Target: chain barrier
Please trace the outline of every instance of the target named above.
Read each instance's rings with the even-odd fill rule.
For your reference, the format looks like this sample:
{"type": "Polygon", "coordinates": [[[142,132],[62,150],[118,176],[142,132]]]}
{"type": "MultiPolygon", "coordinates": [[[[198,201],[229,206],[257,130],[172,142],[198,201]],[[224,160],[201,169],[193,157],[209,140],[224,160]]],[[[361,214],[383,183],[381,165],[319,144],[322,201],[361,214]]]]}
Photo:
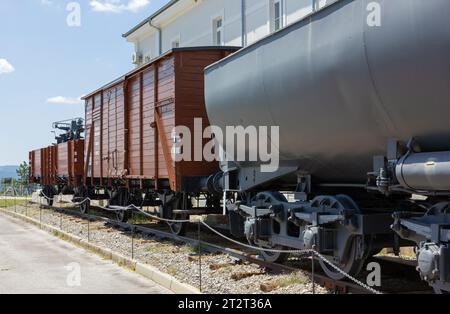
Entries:
{"type": "MultiPolygon", "coordinates": [[[[315,250],[311,249],[297,250],[280,250],[253,246],[233,239],[221,233],[206,223],[202,219],[197,222],[203,225],[208,229],[220,237],[241,247],[261,252],[293,254],[299,255],[302,257],[306,255],[311,256],[315,256],[345,277],[351,280],[351,281],[374,294],[383,294],[383,293],[362,282],[353,276],[347,273],[334,264],[321,254],[315,250]]],[[[152,215],[146,212],[133,204],[119,210],[100,206],[97,207],[110,212],[117,212],[134,209],[149,218],[168,223],[190,223],[192,220],[181,220],[167,219],[152,215]]],[[[79,206],[87,202],[92,202],[91,198],[86,198],[82,201],[74,204],[79,206]]],[[[50,198],[41,192],[46,199],[53,200],[55,198],[50,198]]]]}

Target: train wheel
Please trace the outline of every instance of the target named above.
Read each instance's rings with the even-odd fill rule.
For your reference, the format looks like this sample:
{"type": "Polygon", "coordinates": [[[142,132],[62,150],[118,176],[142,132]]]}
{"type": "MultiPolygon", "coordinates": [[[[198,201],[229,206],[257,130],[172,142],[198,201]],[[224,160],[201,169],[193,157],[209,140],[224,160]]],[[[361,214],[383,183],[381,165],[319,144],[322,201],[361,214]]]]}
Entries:
{"type": "Polygon", "coordinates": [[[54,199],[55,195],[53,187],[49,186],[45,186],[43,190],[43,195],[45,199],[47,206],[52,207],[54,203],[54,199]]]}
{"type": "Polygon", "coordinates": [[[332,279],[339,281],[348,277],[344,274],[348,274],[354,276],[358,275],[361,271],[363,266],[366,260],[357,258],[357,247],[356,242],[357,241],[353,240],[352,246],[348,255],[347,260],[343,263],[338,263],[334,262],[330,257],[326,263],[323,259],[319,259],[319,262],[322,268],[326,275],[332,279]],[[337,267],[339,270],[334,267],[332,267],[329,263],[337,267]]]}
{"type": "MultiPolygon", "coordinates": [[[[178,213],[174,213],[174,210],[180,209],[182,206],[182,199],[180,195],[172,194],[168,200],[163,203],[160,207],[160,214],[162,218],[173,220],[187,220],[189,215],[178,213]]],[[[179,236],[185,236],[187,229],[187,223],[183,222],[168,222],[168,224],[172,233],[179,236]]]]}
{"type": "Polygon", "coordinates": [[[124,223],[128,222],[128,221],[130,218],[130,212],[127,210],[116,211],[116,217],[119,222],[124,223]]]}
{"type": "MultiPolygon", "coordinates": [[[[172,233],[177,235],[179,236],[183,236],[186,234],[187,228],[187,223],[181,222],[172,223],[169,223],[169,227],[170,227],[172,233]]],[[[174,220],[187,220],[187,216],[186,215],[178,214],[174,214],[172,218],[174,220]]]]}
{"type": "Polygon", "coordinates": [[[80,205],[80,212],[84,215],[89,213],[90,209],[90,202],[91,201],[87,200],[81,204],[80,205]]]}
{"type": "MultiPolygon", "coordinates": [[[[289,255],[288,253],[276,252],[260,251],[260,255],[264,260],[265,261],[271,263],[283,263],[288,259],[289,255]]],[[[269,249],[274,250],[283,251],[287,250],[286,247],[282,246],[274,246],[269,249]]],[[[270,248],[269,247],[260,247],[263,248],[268,249],[270,248]]]]}

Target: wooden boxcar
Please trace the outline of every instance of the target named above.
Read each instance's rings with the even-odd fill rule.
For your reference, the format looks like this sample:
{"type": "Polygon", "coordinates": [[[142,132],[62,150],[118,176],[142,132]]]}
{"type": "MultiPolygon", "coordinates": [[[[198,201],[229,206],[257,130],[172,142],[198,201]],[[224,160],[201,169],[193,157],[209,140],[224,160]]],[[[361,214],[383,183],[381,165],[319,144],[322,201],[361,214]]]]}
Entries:
{"type": "Polygon", "coordinates": [[[35,184],[39,184],[41,180],[42,176],[42,163],[41,159],[42,151],[44,149],[37,149],[39,150],[34,150],[29,153],[29,182],[35,184]]]}
{"type": "MultiPolygon", "coordinates": [[[[162,205],[171,203],[173,208],[178,208],[182,193],[187,198],[203,191],[206,187],[207,178],[219,171],[218,163],[204,161],[173,161],[172,151],[174,141],[173,130],[175,126],[187,126],[194,135],[194,119],[201,119],[204,130],[209,124],[205,108],[204,91],[204,68],[236,51],[236,47],[202,47],[200,48],[177,48],[90,94],[85,96],[86,116],[86,137],[84,178],[86,188],[82,196],[110,199],[110,205],[125,206],[132,204],[142,204],[153,205],[158,204],[157,198],[162,205]],[[108,195],[99,196],[99,189],[108,191],[108,195]]],[[[186,199],[182,203],[186,204],[186,199]]]]}
{"type": "Polygon", "coordinates": [[[44,186],[51,185],[56,185],[56,176],[57,162],[56,158],[57,154],[57,146],[50,146],[30,152],[30,181],[44,186]]]}
{"type": "Polygon", "coordinates": [[[32,151],[29,154],[30,176],[30,182],[42,185],[44,194],[51,198],[55,195],[60,193],[67,194],[72,194],[75,188],[79,187],[82,183],[84,159],[84,140],[75,140],[32,151]]]}

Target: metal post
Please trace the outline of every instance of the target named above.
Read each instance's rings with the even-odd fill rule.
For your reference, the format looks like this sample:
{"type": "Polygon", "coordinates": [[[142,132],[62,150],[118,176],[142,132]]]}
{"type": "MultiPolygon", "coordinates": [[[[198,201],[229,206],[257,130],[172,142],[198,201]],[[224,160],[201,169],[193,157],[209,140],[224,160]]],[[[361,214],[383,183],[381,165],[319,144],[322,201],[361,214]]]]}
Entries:
{"type": "Polygon", "coordinates": [[[27,196],[28,191],[26,190],[24,190],[25,195],[24,193],[25,203],[25,207],[24,212],[25,210],[25,215],[26,215],[28,203],[28,194],[27,196]]]}
{"type": "MultiPolygon", "coordinates": [[[[132,232],[131,239],[131,255],[132,261],[134,258],[134,240],[135,232],[135,228],[133,225],[131,228],[131,234],[132,232]]],[[[134,210],[131,210],[131,222],[134,223],[134,210]]]]}
{"type": "Polygon", "coordinates": [[[23,195],[23,197],[25,201],[25,206],[23,207],[26,207],[22,210],[26,212],[27,202],[27,197],[26,192],[24,189],[22,193],[23,195]]]}
{"type": "Polygon", "coordinates": [[[131,250],[132,260],[134,260],[134,244],[135,230],[135,226],[132,226],[132,237],[131,241],[132,239],[131,246],[132,246],[131,250]]]}
{"type": "Polygon", "coordinates": [[[88,207],[87,211],[88,225],[88,242],[90,242],[90,211],[88,207]]]}
{"type": "MultiPolygon", "coordinates": [[[[24,193],[23,195],[24,191],[23,193],[23,187],[21,187],[20,192],[20,201],[22,202],[24,198],[24,193]]],[[[22,216],[23,214],[23,208],[21,205],[21,211],[20,209],[22,216]]]]}
{"type": "Polygon", "coordinates": [[[198,246],[199,254],[198,252],[199,262],[199,289],[201,293],[202,291],[202,254],[201,235],[201,223],[199,220],[198,225],[198,246]]]}
{"type": "MultiPolygon", "coordinates": [[[[316,294],[315,283],[315,253],[313,250],[312,254],[311,258],[312,262],[312,292],[314,296],[316,294]]],[[[315,244],[312,249],[315,250],[315,244]]]]}

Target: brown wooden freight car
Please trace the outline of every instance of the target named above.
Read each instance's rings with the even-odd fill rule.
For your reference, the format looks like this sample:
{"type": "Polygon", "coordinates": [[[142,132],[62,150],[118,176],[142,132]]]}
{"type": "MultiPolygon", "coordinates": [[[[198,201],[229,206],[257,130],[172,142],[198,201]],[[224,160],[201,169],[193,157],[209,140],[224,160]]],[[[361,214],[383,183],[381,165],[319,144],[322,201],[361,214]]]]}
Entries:
{"type": "MultiPolygon", "coordinates": [[[[84,159],[84,140],[74,140],[29,152],[30,178],[30,183],[41,184],[44,195],[52,199],[54,195],[61,194],[73,194],[75,188],[79,187],[82,183],[84,159]]],[[[47,200],[51,203],[51,200],[47,200]]]]}
{"type": "MultiPolygon", "coordinates": [[[[236,47],[203,47],[199,48],[178,48],[173,50],[85,97],[86,105],[86,138],[84,175],[86,190],[82,196],[97,197],[99,188],[108,190],[109,195],[103,196],[110,200],[110,205],[126,206],[132,204],[154,203],[155,198],[159,198],[163,204],[172,203],[172,208],[178,208],[181,194],[197,194],[206,187],[206,179],[219,171],[218,163],[203,161],[186,161],[174,162],[172,154],[174,139],[172,134],[175,126],[187,126],[194,134],[194,119],[202,119],[203,128],[209,127],[204,98],[204,68],[236,51],[236,47]],[[147,197],[140,199],[143,192],[147,197]],[[153,192],[157,192],[159,197],[155,197],[153,192]]],[[[186,204],[186,198],[181,202],[186,204]]]]}
{"type": "Polygon", "coordinates": [[[176,163],[172,160],[171,151],[173,144],[172,131],[175,126],[181,125],[190,127],[193,133],[194,118],[202,118],[204,127],[209,125],[206,113],[204,99],[204,84],[203,71],[205,67],[225,57],[236,49],[216,48],[175,49],[147,65],[128,74],[120,79],[85,97],[86,103],[86,174],[87,184],[107,186],[117,179],[126,180],[153,180],[153,187],[170,187],[173,191],[182,192],[183,177],[208,176],[217,170],[217,164],[205,162],[182,162],[176,163]]]}

